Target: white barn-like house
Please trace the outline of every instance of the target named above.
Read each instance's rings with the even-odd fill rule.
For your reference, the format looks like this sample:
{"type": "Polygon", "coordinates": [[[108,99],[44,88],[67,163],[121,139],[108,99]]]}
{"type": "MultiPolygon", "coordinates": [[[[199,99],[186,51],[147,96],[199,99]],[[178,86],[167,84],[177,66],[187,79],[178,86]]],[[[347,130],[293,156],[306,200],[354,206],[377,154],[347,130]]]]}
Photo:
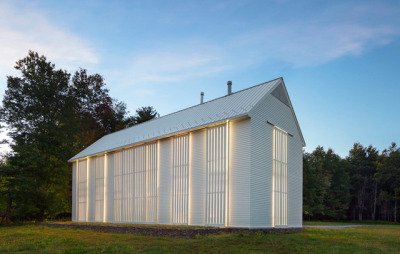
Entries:
{"type": "Polygon", "coordinates": [[[141,223],[154,224],[175,224],[226,227],[262,228],[279,227],[302,227],[302,153],[305,143],[282,77],[274,80],[233,93],[228,82],[228,95],[104,136],[71,159],[73,172],[72,191],[72,220],[82,222],[141,223]]]}

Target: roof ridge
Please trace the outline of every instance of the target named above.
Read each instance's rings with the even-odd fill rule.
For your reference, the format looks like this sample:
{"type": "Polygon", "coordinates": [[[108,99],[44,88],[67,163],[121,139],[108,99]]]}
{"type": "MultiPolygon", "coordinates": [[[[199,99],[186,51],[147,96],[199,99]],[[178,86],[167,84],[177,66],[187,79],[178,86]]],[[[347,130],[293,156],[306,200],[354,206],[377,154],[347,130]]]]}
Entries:
{"type": "Polygon", "coordinates": [[[180,112],[196,107],[206,104],[210,102],[218,100],[226,97],[235,94],[266,84],[277,80],[279,79],[283,79],[282,77],[278,77],[280,78],[273,79],[269,81],[258,84],[241,90],[234,92],[229,95],[225,95],[205,102],[200,104],[198,104],[179,110],[157,118],[154,118],[145,122],[140,123],[111,133],[105,135],[101,138],[99,140],[109,135],[119,132],[138,126],[150,123],[151,122],[180,112]]]}
{"type": "Polygon", "coordinates": [[[243,115],[248,113],[263,96],[267,92],[273,88],[275,83],[279,83],[284,79],[282,77],[240,90],[229,95],[225,95],[206,102],[201,104],[197,104],[152,120],[129,127],[106,135],[96,141],[84,149],[69,160],[70,161],[93,155],[99,153],[110,151],[116,148],[135,144],[139,142],[157,138],[176,133],[180,131],[213,123],[222,119],[229,119],[243,115]],[[185,116],[188,122],[179,124],[182,119],[181,116],[185,116]],[[201,107],[202,105],[210,102],[210,106],[201,107]],[[175,120],[181,119],[179,122],[175,120]],[[157,122],[158,118],[161,121],[157,122]],[[216,105],[216,107],[211,106],[216,105]]]}

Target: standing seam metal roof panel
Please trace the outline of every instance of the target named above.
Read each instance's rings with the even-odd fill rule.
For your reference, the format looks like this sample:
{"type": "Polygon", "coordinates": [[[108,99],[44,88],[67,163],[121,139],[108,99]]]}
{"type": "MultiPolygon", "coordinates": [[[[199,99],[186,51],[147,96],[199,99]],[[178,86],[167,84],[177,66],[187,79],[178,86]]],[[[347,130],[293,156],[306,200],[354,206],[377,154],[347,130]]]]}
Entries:
{"type": "Polygon", "coordinates": [[[101,153],[110,151],[143,142],[148,141],[192,129],[235,118],[245,115],[277,84],[282,81],[282,77],[274,80],[251,87],[204,103],[193,106],[189,108],[166,115],[162,117],[133,126],[104,136],[70,159],[69,162],[101,153]]]}

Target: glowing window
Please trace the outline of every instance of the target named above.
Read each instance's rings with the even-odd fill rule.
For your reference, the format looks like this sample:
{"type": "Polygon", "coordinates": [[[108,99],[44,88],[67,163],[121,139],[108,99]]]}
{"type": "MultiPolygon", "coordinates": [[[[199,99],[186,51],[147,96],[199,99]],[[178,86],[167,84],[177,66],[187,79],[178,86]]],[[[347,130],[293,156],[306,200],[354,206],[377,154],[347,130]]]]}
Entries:
{"type": "Polygon", "coordinates": [[[273,215],[274,225],[278,227],[287,225],[287,132],[284,131],[274,126],[273,160],[273,196],[274,194],[273,202],[274,200],[273,215]]]}
{"type": "Polygon", "coordinates": [[[157,189],[158,169],[158,162],[157,158],[158,152],[158,143],[153,143],[148,145],[147,146],[147,190],[146,194],[147,200],[146,205],[147,215],[146,222],[157,223],[157,201],[158,193],[157,189]]]}
{"type": "Polygon", "coordinates": [[[135,197],[134,206],[134,222],[146,222],[146,145],[141,145],[143,146],[134,147],[134,186],[135,190],[134,191],[134,199],[135,197]]]}
{"type": "Polygon", "coordinates": [[[175,224],[188,224],[188,193],[189,179],[188,175],[189,169],[189,135],[185,135],[183,136],[175,137],[173,141],[173,189],[172,198],[173,196],[172,205],[172,222],[175,224]]]}
{"type": "Polygon", "coordinates": [[[123,170],[122,165],[123,161],[122,160],[123,156],[122,151],[118,152],[115,152],[114,155],[114,208],[114,221],[117,222],[121,222],[122,220],[122,211],[123,201],[122,203],[123,195],[123,170]]]}
{"type": "Polygon", "coordinates": [[[100,156],[102,157],[97,157],[93,159],[93,163],[95,163],[95,221],[99,222],[103,221],[104,205],[104,156],[100,156]]]}
{"type": "Polygon", "coordinates": [[[80,221],[86,221],[87,219],[87,167],[87,160],[83,160],[78,162],[78,213],[77,220],[80,221]]]}
{"type": "Polygon", "coordinates": [[[214,226],[225,226],[226,218],[226,207],[227,167],[227,124],[207,128],[206,135],[206,177],[207,181],[206,188],[206,224],[214,226]]]}

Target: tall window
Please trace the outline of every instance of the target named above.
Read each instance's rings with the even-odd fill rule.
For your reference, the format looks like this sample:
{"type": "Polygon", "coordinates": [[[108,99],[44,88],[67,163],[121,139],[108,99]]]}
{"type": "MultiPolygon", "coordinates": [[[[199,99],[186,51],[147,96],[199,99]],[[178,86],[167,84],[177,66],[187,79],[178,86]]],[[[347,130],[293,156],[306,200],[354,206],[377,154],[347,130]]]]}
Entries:
{"type": "Polygon", "coordinates": [[[117,222],[122,222],[122,208],[123,204],[122,200],[123,196],[123,166],[122,168],[123,160],[122,162],[123,155],[122,151],[118,151],[120,152],[115,152],[113,156],[114,156],[114,221],[117,222]]]}
{"type": "Polygon", "coordinates": [[[146,145],[142,145],[134,148],[134,156],[135,160],[134,164],[135,176],[134,175],[135,181],[135,187],[134,194],[135,198],[134,207],[134,222],[146,222],[146,145]]]}
{"type": "Polygon", "coordinates": [[[87,219],[87,167],[87,160],[83,160],[78,162],[78,221],[86,221],[87,219]]]}
{"type": "Polygon", "coordinates": [[[207,179],[206,190],[206,224],[216,226],[225,226],[226,218],[226,203],[227,199],[226,195],[227,181],[227,154],[228,150],[227,137],[227,124],[225,124],[210,128],[207,128],[206,135],[206,163],[207,161],[206,170],[207,174],[206,179],[207,179]]]}
{"type": "Polygon", "coordinates": [[[104,221],[103,220],[104,208],[104,156],[100,156],[93,159],[93,161],[95,164],[95,221],[100,222],[104,221]]]}
{"type": "Polygon", "coordinates": [[[189,179],[188,175],[189,169],[189,135],[185,135],[183,136],[175,137],[173,141],[173,186],[172,219],[173,224],[188,224],[188,193],[189,179]]]}
{"type": "Polygon", "coordinates": [[[123,184],[122,195],[122,221],[127,222],[131,222],[133,219],[133,205],[134,201],[133,192],[134,182],[133,153],[133,149],[126,149],[122,151],[123,157],[123,165],[122,180],[123,184]]]}
{"type": "Polygon", "coordinates": [[[146,222],[157,223],[157,198],[158,194],[157,190],[158,168],[158,162],[157,158],[158,152],[158,146],[157,142],[147,145],[147,190],[146,194],[147,200],[146,205],[147,215],[146,222]]]}
{"type": "Polygon", "coordinates": [[[273,175],[273,191],[274,199],[273,197],[274,204],[273,211],[274,215],[273,218],[275,226],[287,226],[287,132],[282,130],[277,127],[274,127],[274,133],[273,156],[273,162],[274,166],[273,175]]]}

